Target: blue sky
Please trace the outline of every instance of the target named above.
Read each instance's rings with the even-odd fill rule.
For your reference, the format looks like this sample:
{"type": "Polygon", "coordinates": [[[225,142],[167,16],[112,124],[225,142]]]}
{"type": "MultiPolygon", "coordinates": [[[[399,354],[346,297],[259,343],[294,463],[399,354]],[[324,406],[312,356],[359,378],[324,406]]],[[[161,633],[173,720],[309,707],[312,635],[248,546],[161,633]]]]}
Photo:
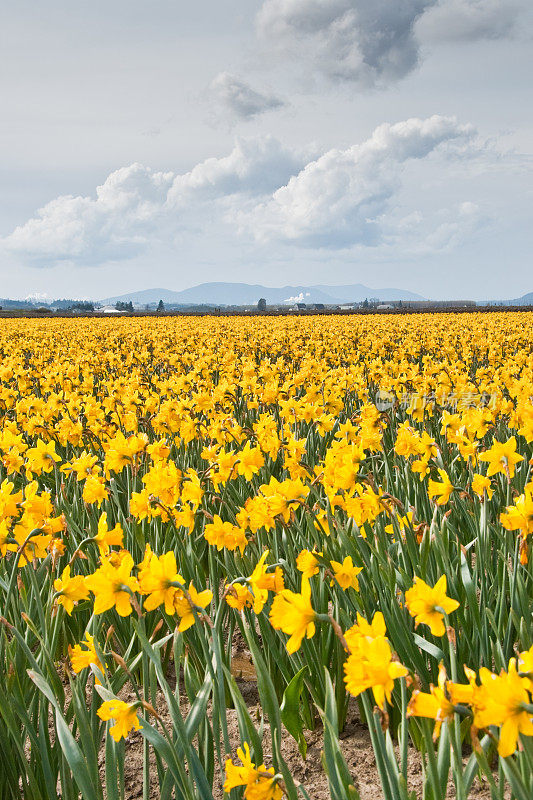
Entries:
{"type": "Polygon", "coordinates": [[[440,298],[510,298],[533,290],[531,232],[533,108],[531,92],[533,14],[526,0],[202,0],[192,4],[167,0],[19,1],[3,11],[0,86],[3,113],[0,128],[0,295],[98,297],[157,286],[178,290],[204,281],[227,280],[271,285],[362,282],[374,288],[393,286],[440,298]]]}

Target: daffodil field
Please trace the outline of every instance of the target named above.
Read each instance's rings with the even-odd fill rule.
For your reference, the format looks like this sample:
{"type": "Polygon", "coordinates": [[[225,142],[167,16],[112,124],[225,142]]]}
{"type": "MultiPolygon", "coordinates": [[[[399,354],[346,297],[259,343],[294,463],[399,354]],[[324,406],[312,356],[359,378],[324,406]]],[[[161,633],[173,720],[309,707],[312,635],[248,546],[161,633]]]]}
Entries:
{"type": "Polygon", "coordinates": [[[2,320],[0,330],[0,799],[128,800],[124,771],[133,748],[141,753],[142,799],[313,800],[313,786],[295,779],[281,744],[294,739],[304,760],[309,731],[320,731],[323,769],[332,800],[359,798],[357,765],[344,759],[341,736],[349,709],[355,708],[372,744],[378,783],[374,797],[389,800],[466,800],[479,785],[491,800],[533,798],[533,587],[530,546],[533,518],[533,314],[516,313],[270,318],[183,317],[53,320],[2,320]],[[232,661],[236,644],[250,656],[260,710],[251,709],[232,661]],[[407,766],[414,751],[421,764],[422,783],[413,789],[407,766]],[[230,712],[238,722],[238,742],[227,727],[230,712]]]}

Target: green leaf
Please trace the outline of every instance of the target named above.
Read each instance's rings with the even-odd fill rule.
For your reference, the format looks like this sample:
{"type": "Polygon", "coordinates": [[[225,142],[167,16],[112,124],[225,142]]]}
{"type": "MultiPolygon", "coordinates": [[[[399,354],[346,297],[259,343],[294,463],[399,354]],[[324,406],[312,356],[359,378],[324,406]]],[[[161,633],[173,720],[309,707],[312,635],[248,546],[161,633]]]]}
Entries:
{"type": "MultiPolygon", "coordinates": [[[[194,784],[190,777],[187,775],[182,758],[177,756],[177,752],[166,739],[154,728],[145,721],[141,720],[142,727],[140,732],[160,754],[166,763],[174,779],[176,786],[180,788],[182,797],[194,797],[194,784]]],[[[206,799],[210,796],[207,794],[206,799]]]]}
{"type": "Polygon", "coordinates": [[[274,685],[259,648],[251,630],[246,625],[244,629],[247,641],[256,669],[258,680],[258,688],[262,706],[268,717],[272,736],[272,753],[275,770],[281,772],[285,783],[289,800],[294,800],[296,796],[296,788],[290,772],[281,754],[281,716],[274,685]]]}
{"type": "Polygon", "coordinates": [[[325,709],[321,711],[324,727],[324,765],[328,777],[330,790],[333,800],[360,800],[360,796],[356,789],[350,771],[340,748],[337,711],[334,690],[328,670],[324,668],[326,684],[326,696],[325,709]]]}
{"type": "Polygon", "coordinates": [[[307,745],[303,732],[304,729],[302,717],[300,711],[300,700],[302,691],[304,684],[304,675],[308,666],[304,666],[293,678],[288,685],[285,690],[280,708],[282,722],[285,727],[298,744],[299,752],[305,760],[307,745]]]}
{"type": "Polygon", "coordinates": [[[100,792],[92,779],[84,756],[61,712],[60,706],[49,685],[41,674],[32,670],[28,670],[29,677],[46,697],[55,709],[56,731],[61,748],[71,770],[72,774],[82,793],[83,800],[99,800],[100,792]]]}
{"type": "Polygon", "coordinates": [[[72,774],[82,793],[83,800],[98,800],[99,794],[97,788],[91,779],[85,759],[66,722],[58,709],[55,714],[57,735],[61,746],[62,751],[70,767],[72,774]]]}
{"type": "Polygon", "coordinates": [[[429,642],[417,634],[415,632],[413,635],[413,639],[415,643],[418,647],[426,652],[433,657],[438,660],[439,664],[444,658],[444,654],[442,650],[437,646],[433,643],[429,642]]]}
{"type": "Polygon", "coordinates": [[[445,794],[449,776],[451,758],[450,741],[447,721],[442,726],[439,740],[437,754],[437,766],[441,788],[444,796],[445,794]]]}

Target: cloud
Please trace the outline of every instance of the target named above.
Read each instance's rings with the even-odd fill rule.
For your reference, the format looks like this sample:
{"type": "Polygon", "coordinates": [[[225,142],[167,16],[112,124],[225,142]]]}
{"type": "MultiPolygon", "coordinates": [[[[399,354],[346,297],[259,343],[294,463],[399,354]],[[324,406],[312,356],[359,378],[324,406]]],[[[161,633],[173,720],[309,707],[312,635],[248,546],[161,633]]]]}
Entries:
{"type": "Polygon", "coordinates": [[[423,40],[440,41],[444,40],[471,41],[478,39],[499,39],[510,35],[514,32],[521,7],[519,3],[511,0],[446,0],[442,0],[430,8],[420,19],[417,25],[417,33],[423,40]]]}
{"type": "Polygon", "coordinates": [[[384,242],[386,227],[384,223],[394,198],[401,186],[401,175],[406,162],[412,159],[424,159],[437,150],[450,155],[459,154],[463,148],[471,148],[476,133],[471,126],[460,125],[454,118],[434,116],[427,119],[414,118],[400,123],[380,125],[367,141],[344,150],[331,150],[309,163],[284,186],[278,189],[266,200],[256,205],[251,212],[244,212],[237,216],[239,224],[248,228],[260,240],[280,239],[307,247],[345,248],[356,244],[374,247],[384,242]]]}
{"type": "Polygon", "coordinates": [[[449,208],[439,209],[435,214],[425,214],[419,211],[414,212],[403,218],[397,219],[393,217],[383,221],[383,239],[381,249],[382,255],[393,254],[399,250],[405,254],[417,257],[449,252],[487,227],[492,220],[488,214],[481,209],[479,205],[470,201],[464,201],[449,208]]]}
{"type": "Polygon", "coordinates": [[[516,0],[505,2],[501,0],[264,0],[257,16],[257,27],[260,37],[285,54],[300,61],[317,74],[333,82],[348,82],[360,88],[381,87],[400,80],[417,67],[420,59],[420,43],[425,35],[432,39],[447,38],[465,39],[501,37],[510,33],[519,10],[516,0]]]}
{"type": "Polygon", "coordinates": [[[243,80],[227,72],[220,72],[210,84],[208,92],[208,98],[216,107],[218,114],[222,117],[232,122],[238,120],[243,121],[250,120],[264,113],[281,108],[287,103],[275,94],[263,93],[255,90],[243,80]]]}
{"type": "Polygon", "coordinates": [[[35,216],[2,240],[2,244],[10,253],[17,253],[35,265],[50,266],[59,261],[72,260],[80,265],[132,257],[140,251],[147,242],[153,229],[154,218],[160,213],[173,179],[172,173],[155,172],[141,164],[135,163],[111,173],[103,184],[96,188],[96,198],[77,196],[61,196],[53,200],[40,209],[35,216]]]}
{"type": "Polygon", "coordinates": [[[168,195],[168,202],[178,206],[189,203],[192,195],[197,199],[209,200],[241,193],[260,195],[273,191],[287,181],[305,162],[305,157],[282,146],[278,140],[271,136],[259,137],[261,138],[238,139],[229,155],[221,158],[210,158],[198,164],[188,173],[176,176],[168,195]]]}
{"type": "Polygon", "coordinates": [[[272,137],[237,140],[229,155],[204,160],[185,173],[159,172],[137,163],[112,172],[92,196],[62,196],[52,200],[0,242],[2,249],[35,267],[51,267],[61,262],[87,266],[134,258],[146,250],[153,255],[161,247],[175,252],[177,244],[193,253],[208,239],[220,249],[249,254],[251,259],[279,258],[297,248],[309,252],[362,250],[374,254],[422,253],[450,248],[482,224],[484,213],[455,192],[449,208],[428,210],[426,199],[433,200],[432,189],[425,196],[419,186],[422,175],[447,175],[452,164],[460,160],[462,174],[477,161],[490,158],[471,126],[459,124],[454,118],[435,116],[380,125],[367,140],[346,149],[332,149],[317,156],[290,151],[272,137]],[[420,165],[416,193],[402,197],[405,178],[413,161],[420,165]],[[413,203],[425,208],[423,214],[413,203]]]}
{"type": "Polygon", "coordinates": [[[198,164],[189,172],[179,175],[169,172],[154,172],[148,167],[136,163],[112,172],[102,185],[96,188],[96,197],[78,196],[60,196],[39,209],[36,215],[0,241],[4,249],[36,266],[49,267],[61,261],[71,261],[79,266],[132,258],[161,237],[168,237],[192,221],[200,206],[226,200],[236,194],[251,195],[269,193],[282,185],[303,166],[305,159],[288,150],[272,137],[251,140],[238,140],[228,156],[208,159],[198,164]]]}
{"type": "Polygon", "coordinates": [[[418,62],[418,43],[413,32],[417,18],[436,0],[404,0],[392,3],[388,0],[288,0],[266,0],[259,13],[257,22],[260,35],[293,55],[305,59],[310,52],[317,71],[330,80],[352,82],[364,88],[399,79],[412,70],[418,62]]]}

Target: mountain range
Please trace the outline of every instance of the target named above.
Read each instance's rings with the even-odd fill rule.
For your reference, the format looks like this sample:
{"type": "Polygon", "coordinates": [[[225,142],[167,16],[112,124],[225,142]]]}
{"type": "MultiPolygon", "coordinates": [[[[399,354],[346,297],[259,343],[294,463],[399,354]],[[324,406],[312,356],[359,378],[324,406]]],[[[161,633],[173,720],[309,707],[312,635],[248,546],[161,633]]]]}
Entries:
{"type": "Polygon", "coordinates": [[[374,289],[362,284],[340,285],[285,286],[277,288],[241,283],[212,282],[202,284],[180,291],[174,291],[161,288],[149,289],[106,298],[100,302],[107,304],[114,304],[118,301],[131,302],[137,305],[143,305],[157,303],[161,300],[166,304],[179,305],[199,305],[203,304],[220,306],[239,305],[256,305],[260,298],[264,298],[269,305],[278,305],[298,302],[311,303],[337,304],[359,302],[372,298],[383,300],[423,300],[420,295],[408,291],[392,288],[374,289]]]}
{"type": "Polygon", "coordinates": [[[509,305],[533,305],[533,292],[529,292],[519,298],[509,301],[509,305]]]}

